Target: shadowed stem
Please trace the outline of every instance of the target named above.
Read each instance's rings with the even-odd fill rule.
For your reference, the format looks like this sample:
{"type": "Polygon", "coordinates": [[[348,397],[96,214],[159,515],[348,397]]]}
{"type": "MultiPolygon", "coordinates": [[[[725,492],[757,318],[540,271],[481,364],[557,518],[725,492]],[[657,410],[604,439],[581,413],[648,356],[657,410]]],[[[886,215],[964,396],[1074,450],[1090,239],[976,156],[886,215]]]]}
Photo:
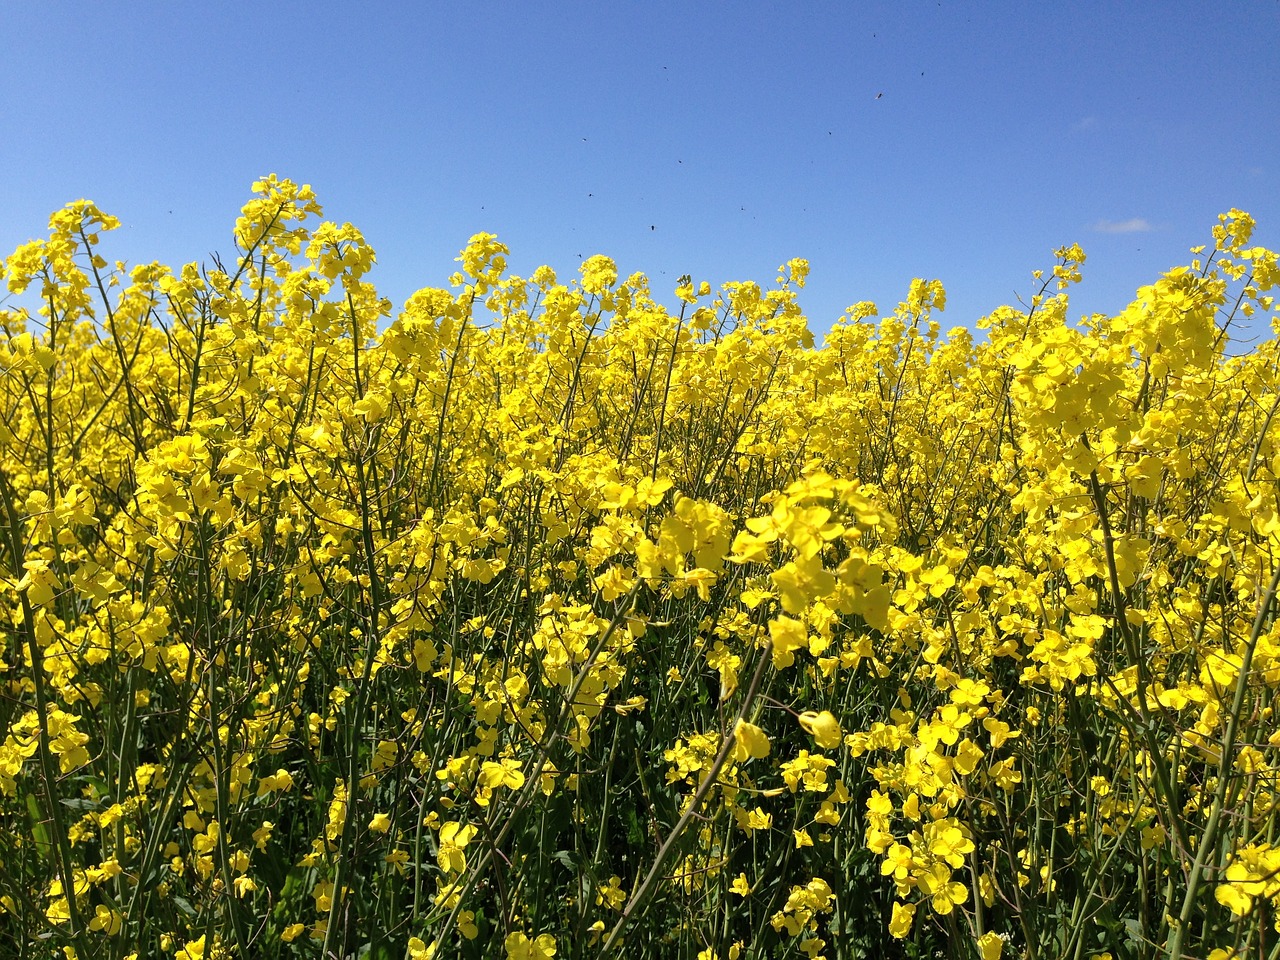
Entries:
{"type": "Polygon", "coordinates": [[[757,667],[736,718],[728,733],[724,735],[720,750],[706,776],[680,819],[676,824],[659,850],[648,873],[627,904],[599,953],[602,958],[607,956],[620,938],[628,922],[645,900],[657,881],[662,867],[678,839],[692,819],[715,783],[733,748],[736,744],[736,729],[738,722],[744,720],[754,701],[770,659],[766,652],[762,652],[757,667]]]}

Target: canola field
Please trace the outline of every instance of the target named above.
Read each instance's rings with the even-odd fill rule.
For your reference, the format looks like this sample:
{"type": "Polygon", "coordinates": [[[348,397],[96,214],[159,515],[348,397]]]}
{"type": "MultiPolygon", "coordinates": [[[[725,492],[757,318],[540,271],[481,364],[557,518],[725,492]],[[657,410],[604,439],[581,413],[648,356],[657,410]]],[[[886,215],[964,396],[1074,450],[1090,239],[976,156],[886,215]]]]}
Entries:
{"type": "Polygon", "coordinates": [[[33,307],[0,306],[0,956],[38,958],[686,958],[690,960],[897,957],[1221,960],[1280,956],[1280,727],[1278,340],[1238,344],[1239,326],[1276,324],[1277,254],[1250,244],[1254,221],[1238,209],[1222,216],[1188,263],[1141,287],[1123,313],[1070,321],[1067,293],[1085,258],[1078,246],[1058,250],[1029,303],[942,333],[943,286],[918,279],[891,313],[858,303],[816,344],[796,299],[809,267],[793,259],[770,284],[681,281],[674,296],[594,255],[574,277],[509,275],[498,238],[475,235],[443,287],[418,290],[397,314],[365,278],[375,256],[355,226],[326,222],[310,188],[271,176],[259,181],[235,225],[236,256],[207,266],[108,263],[97,244],[118,221],[82,200],[52,215],[48,236],[8,255],[2,279],[33,307]]]}

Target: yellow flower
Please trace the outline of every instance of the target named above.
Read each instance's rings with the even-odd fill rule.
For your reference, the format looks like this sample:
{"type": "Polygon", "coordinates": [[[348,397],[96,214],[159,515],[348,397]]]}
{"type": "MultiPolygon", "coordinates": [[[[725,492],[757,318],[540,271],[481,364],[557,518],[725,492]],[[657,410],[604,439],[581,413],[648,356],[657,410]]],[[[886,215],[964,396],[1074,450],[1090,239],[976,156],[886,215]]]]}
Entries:
{"type": "Polygon", "coordinates": [[[455,821],[448,821],[440,828],[437,858],[442,869],[448,872],[461,872],[466,868],[465,848],[478,829],[471,825],[464,825],[455,821]]]}
{"type": "Polygon", "coordinates": [[[99,903],[95,908],[95,915],[89,924],[90,929],[100,931],[109,936],[114,936],[119,933],[122,923],[122,915],[117,911],[99,903]]]}
{"type": "Polygon", "coordinates": [[[505,945],[507,960],[549,960],[556,954],[556,940],[549,934],[541,934],[531,941],[523,932],[516,931],[506,936],[505,945]]]}
{"type": "Polygon", "coordinates": [[[280,767],[275,774],[264,776],[259,779],[257,794],[260,797],[275,791],[290,791],[295,783],[292,775],[286,770],[280,767]]]}
{"type": "Polygon", "coordinates": [[[597,905],[606,905],[609,909],[620,910],[626,899],[626,892],[621,886],[621,878],[615,875],[606,883],[598,887],[595,901],[597,905]]]}
{"type": "Polygon", "coordinates": [[[918,874],[916,878],[921,891],[930,897],[931,906],[935,913],[942,915],[951,913],[954,907],[968,901],[968,888],[962,883],[951,880],[952,873],[945,863],[936,862],[929,869],[918,874]]]}
{"type": "Polygon", "coordinates": [[[583,290],[590,294],[601,295],[617,283],[618,275],[616,264],[611,258],[603,255],[593,255],[585,260],[580,267],[583,290]]]}
{"type": "Polygon", "coordinates": [[[818,792],[828,788],[827,769],[835,765],[835,761],[819,754],[812,754],[806,750],[801,750],[797,757],[780,765],[780,771],[789,790],[794,794],[802,784],[806,791],[818,792]]]}
{"type": "Polygon", "coordinates": [[[271,838],[275,825],[272,821],[264,821],[261,826],[254,830],[252,836],[256,848],[260,851],[264,851],[271,838]]]}
{"type": "Polygon", "coordinates": [[[771,828],[773,820],[772,815],[766,812],[761,807],[757,806],[749,811],[741,807],[735,807],[735,817],[739,825],[744,831],[767,830],[771,828]]]}
{"type": "Polygon", "coordinates": [[[910,876],[914,861],[911,848],[903,844],[895,842],[891,845],[881,866],[881,873],[885,876],[891,876],[900,884],[906,883],[910,876]]]}
{"type": "Polygon", "coordinates": [[[480,775],[480,782],[489,788],[504,787],[512,789],[519,789],[525,782],[525,777],[522,771],[520,762],[513,759],[505,759],[500,762],[487,761],[482,764],[480,775]]]}
{"type": "Polygon", "coordinates": [[[368,829],[372,832],[376,833],[383,834],[389,831],[391,824],[391,819],[389,815],[385,813],[378,813],[373,815],[368,825],[368,829]]]}
{"type": "Polygon", "coordinates": [[[460,932],[469,940],[474,940],[478,935],[479,929],[475,922],[475,916],[474,911],[468,910],[463,910],[458,913],[457,925],[460,932]]]}
{"type": "Polygon", "coordinates": [[[791,666],[794,662],[794,651],[807,649],[809,644],[807,628],[803,622],[786,616],[781,616],[770,621],[769,626],[770,638],[772,642],[772,654],[774,666],[779,669],[791,666]]]}
{"type": "Polygon", "coordinates": [[[750,758],[763,758],[769,755],[771,748],[770,740],[761,728],[740,718],[735,728],[736,743],[734,750],[734,759],[741,761],[750,758]]]}
{"type": "Polygon", "coordinates": [[[892,913],[889,925],[889,932],[895,939],[904,939],[910,932],[914,917],[916,908],[915,904],[906,904],[899,902],[894,902],[892,909],[892,913]]]}
{"type": "Polygon", "coordinates": [[[831,749],[840,746],[843,736],[843,732],[839,723],[831,712],[825,710],[817,713],[810,711],[799,714],[799,721],[803,729],[812,736],[819,747],[826,749],[831,749]]]}

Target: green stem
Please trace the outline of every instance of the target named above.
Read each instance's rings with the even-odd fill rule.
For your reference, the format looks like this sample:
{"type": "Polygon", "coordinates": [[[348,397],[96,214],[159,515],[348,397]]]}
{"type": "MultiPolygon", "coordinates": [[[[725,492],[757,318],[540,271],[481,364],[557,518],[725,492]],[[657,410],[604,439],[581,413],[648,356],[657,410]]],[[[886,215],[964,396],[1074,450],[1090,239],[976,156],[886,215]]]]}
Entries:
{"type": "Polygon", "coordinates": [[[600,958],[607,957],[620,938],[628,922],[645,900],[656,884],[662,867],[684,830],[697,814],[699,808],[717,781],[719,773],[727,761],[736,742],[736,723],[745,719],[754,702],[770,659],[767,651],[761,651],[759,662],[734,723],[722,737],[721,747],[710,769],[683,814],[662,845],[642,883],[637,887],[600,951],[600,958]]]}
{"type": "Polygon", "coordinates": [[[1220,749],[1217,782],[1213,804],[1203,833],[1197,846],[1195,860],[1189,873],[1181,910],[1176,923],[1172,925],[1166,944],[1166,954],[1169,960],[1181,960],[1183,940],[1187,929],[1195,912],[1196,899],[1210,853],[1216,846],[1218,830],[1225,805],[1224,801],[1232,773],[1236,735],[1246,695],[1248,676],[1256,646],[1262,634],[1270,607],[1280,586],[1280,564],[1278,564],[1266,592],[1260,602],[1236,679],[1231,709],[1220,749]]]}
{"type": "MultiPolygon", "coordinates": [[[[43,652],[37,639],[35,617],[27,591],[19,592],[29,657],[31,662],[31,675],[36,701],[38,724],[38,751],[41,781],[45,802],[44,814],[53,831],[58,857],[58,869],[67,903],[71,937],[79,942],[84,928],[76,900],[70,846],[62,818],[62,807],[57,791],[57,779],[49,737],[49,699],[44,678],[43,652]]],[[[21,523],[14,504],[14,493],[7,473],[0,467],[0,491],[8,522],[7,531],[15,578],[23,568],[25,556],[21,523]]]]}

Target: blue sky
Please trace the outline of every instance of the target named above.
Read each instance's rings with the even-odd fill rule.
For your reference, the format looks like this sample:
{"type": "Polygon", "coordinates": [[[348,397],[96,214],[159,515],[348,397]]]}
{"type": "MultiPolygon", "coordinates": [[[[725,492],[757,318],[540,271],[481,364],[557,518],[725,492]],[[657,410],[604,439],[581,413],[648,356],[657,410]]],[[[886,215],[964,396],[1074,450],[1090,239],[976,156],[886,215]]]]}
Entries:
{"type": "Polygon", "coordinates": [[[1078,241],[1089,255],[1070,314],[1120,311],[1134,292],[1207,240],[1217,214],[1237,205],[1259,219],[1256,243],[1280,246],[1280,1],[1043,4],[1039,2],[560,2],[527,3],[55,2],[4,5],[6,56],[0,66],[0,251],[44,233],[50,211],[85,196],[125,223],[104,245],[108,258],[171,263],[232,255],[231,227],[254,179],[270,171],[315,186],[328,219],[355,223],[378,252],[373,280],[397,308],[418,287],[445,285],[459,250],[475,231],[494,232],[511,247],[511,269],[524,275],[546,262],[568,281],[583,257],[605,252],[625,274],[644,270],[667,299],[678,278],[773,281],[776,267],[790,257],[807,257],[813,272],[800,301],[818,333],[855,301],[872,300],[890,311],[916,276],[941,279],[950,295],[943,326],[964,325],[1032,290],[1031,270],[1051,266],[1053,248],[1078,241]]]}

